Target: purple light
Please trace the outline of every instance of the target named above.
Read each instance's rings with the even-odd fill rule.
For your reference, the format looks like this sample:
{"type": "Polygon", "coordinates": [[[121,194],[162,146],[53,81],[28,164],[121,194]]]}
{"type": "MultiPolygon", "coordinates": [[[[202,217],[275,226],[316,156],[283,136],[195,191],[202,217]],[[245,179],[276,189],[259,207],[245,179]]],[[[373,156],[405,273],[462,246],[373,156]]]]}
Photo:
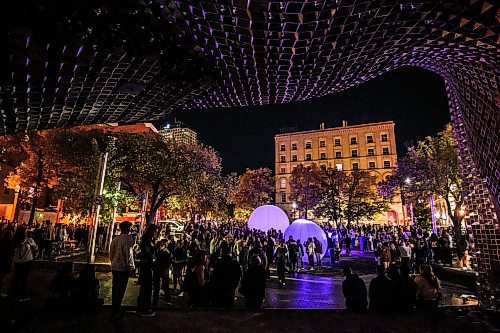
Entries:
{"type": "Polygon", "coordinates": [[[284,211],[277,206],[269,205],[263,205],[254,210],[250,216],[248,222],[248,227],[251,229],[257,229],[266,232],[271,229],[283,232],[289,225],[289,221],[288,217],[284,211]]]}
{"type": "MultiPolygon", "coordinates": [[[[328,245],[327,241],[327,237],[325,233],[320,226],[313,222],[303,219],[297,219],[287,228],[284,234],[285,241],[288,241],[290,235],[295,240],[300,240],[303,245],[309,238],[316,237],[322,244],[322,256],[324,256],[327,250],[328,245]]],[[[304,255],[307,256],[307,250],[308,249],[304,248],[304,255]]]]}

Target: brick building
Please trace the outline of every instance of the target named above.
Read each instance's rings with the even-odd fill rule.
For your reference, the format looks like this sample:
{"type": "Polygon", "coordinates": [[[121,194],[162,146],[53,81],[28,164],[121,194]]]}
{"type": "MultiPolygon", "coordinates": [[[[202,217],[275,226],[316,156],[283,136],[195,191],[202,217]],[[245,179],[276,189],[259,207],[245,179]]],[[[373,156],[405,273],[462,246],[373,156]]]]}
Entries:
{"type": "MultiPolygon", "coordinates": [[[[319,129],[315,130],[276,134],[275,139],[275,175],[276,203],[291,215],[293,209],[290,197],[290,189],[289,182],[292,172],[297,165],[302,164],[307,167],[313,164],[320,166],[335,167],[340,170],[346,171],[359,170],[369,171],[375,178],[377,182],[385,178],[392,170],[396,166],[397,160],[396,144],[394,131],[395,123],[391,121],[350,126],[344,121],[342,127],[326,128],[321,124],[319,129]]],[[[404,223],[403,210],[400,199],[396,198],[389,211],[385,214],[379,216],[375,223],[390,224],[404,223]]]]}

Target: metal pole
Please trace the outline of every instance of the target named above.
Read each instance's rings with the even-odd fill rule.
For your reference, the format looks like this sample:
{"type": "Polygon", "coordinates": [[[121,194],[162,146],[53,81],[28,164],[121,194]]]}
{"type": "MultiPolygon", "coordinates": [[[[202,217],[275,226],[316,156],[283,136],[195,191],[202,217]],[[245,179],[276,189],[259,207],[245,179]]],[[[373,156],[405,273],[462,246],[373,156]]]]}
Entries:
{"type": "MultiPolygon", "coordinates": [[[[115,222],[117,213],[117,203],[115,202],[113,209],[112,220],[111,222],[110,229],[108,232],[106,246],[107,244],[108,253],[109,253],[112,240],[113,239],[115,222]]],[[[121,182],[118,182],[117,187],[117,191],[120,191],[121,187],[121,182]]]]}
{"type": "MultiPolygon", "coordinates": [[[[94,214],[93,218],[92,227],[90,231],[91,235],[90,239],[89,248],[88,262],[93,263],[95,262],[95,245],[97,234],[97,230],[98,226],[101,203],[97,202],[94,202],[94,214]]],[[[98,177],[95,192],[94,201],[98,196],[102,197],[107,164],[108,153],[106,152],[101,155],[100,159],[98,177]]]]}
{"type": "Polygon", "coordinates": [[[430,197],[431,214],[432,220],[433,232],[437,235],[436,219],[435,214],[434,197],[432,194],[430,197]]]}
{"type": "Polygon", "coordinates": [[[141,216],[139,229],[139,233],[137,239],[138,240],[142,236],[143,228],[144,223],[146,219],[146,214],[148,198],[148,192],[146,191],[144,195],[141,210],[141,216]]]}
{"type": "Polygon", "coordinates": [[[411,202],[410,202],[409,206],[410,212],[410,222],[413,227],[414,224],[414,219],[413,210],[413,206],[411,202]]]}

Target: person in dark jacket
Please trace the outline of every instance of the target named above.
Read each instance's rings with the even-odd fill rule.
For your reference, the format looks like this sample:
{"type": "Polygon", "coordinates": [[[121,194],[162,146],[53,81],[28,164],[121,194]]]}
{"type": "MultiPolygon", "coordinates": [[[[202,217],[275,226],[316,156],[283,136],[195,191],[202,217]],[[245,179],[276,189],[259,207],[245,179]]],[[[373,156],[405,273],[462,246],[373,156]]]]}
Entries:
{"type": "Polygon", "coordinates": [[[253,256],[250,260],[250,265],[249,269],[245,273],[241,281],[241,286],[239,292],[244,296],[245,302],[245,308],[253,310],[259,310],[261,307],[265,297],[265,294],[267,278],[266,270],[263,268],[261,260],[258,256],[253,256]]]}
{"type": "Polygon", "coordinates": [[[342,290],[345,300],[345,304],[348,311],[361,313],[366,311],[368,303],[367,300],[367,290],[366,286],[364,282],[357,274],[353,274],[350,267],[344,267],[343,272],[345,279],[342,284],[342,290]]]}
{"type": "Polygon", "coordinates": [[[395,306],[397,311],[402,312],[408,312],[412,311],[415,307],[416,301],[416,297],[418,288],[416,283],[410,275],[410,268],[408,264],[403,264],[400,268],[400,276],[399,280],[395,282],[395,291],[397,291],[395,294],[395,306]]]}
{"type": "Polygon", "coordinates": [[[153,271],[153,306],[157,307],[159,302],[160,290],[162,291],[165,298],[167,304],[171,305],[171,298],[169,285],[170,283],[170,268],[172,261],[172,257],[171,253],[168,248],[167,239],[163,238],[157,243],[155,256],[156,260],[153,271]]]}
{"type": "Polygon", "coordinates": [[[383,265],[379,265],[377,268],[377,277],[371,280],[369,288],[369,299],[370,297],[369,309],[370,311],[379,312],[386,312],[391,310],[392,306],[391,302],[393,299],[393,288],[391,280],[386,276],[386,271],[383,265]]]}
{"type": "Polygon", "coordinates": [[[155,316],[155,312],[152,309],[152,296],[153,274],[153,269],[155,262],[155,252],[156,250],[154,240],[156,239],[157,225],[149,224],[141,238],[140,251],[140,259],[139,280],[141,281],[138,298],[137,299],[137,314],[142,317],[151,317],[155,316]]]}
{"type": "Polygon", "coordinates": [[[221,256],[216,262],[210,281],[210,287],[212,298],[212,305],[215,307],[220,307],[229,308],[233,306],[235,294],[235,291],[239,283],[241,276],[241,270],[237,261],[230,256],[230,247],[226,244],[221,244],[221,256]]]}

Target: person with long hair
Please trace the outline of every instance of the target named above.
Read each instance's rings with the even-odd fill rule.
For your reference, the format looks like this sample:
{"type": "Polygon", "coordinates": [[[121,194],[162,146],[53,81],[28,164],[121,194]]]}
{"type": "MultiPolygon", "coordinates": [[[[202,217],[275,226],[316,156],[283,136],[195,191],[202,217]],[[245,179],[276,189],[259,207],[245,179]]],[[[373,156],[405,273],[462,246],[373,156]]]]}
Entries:
{"type": "Polygon", "coordinates": [[[34,258],[34,254],[37,250],[37,246],[33,239],[27,236],[27,231],[25,227],[22,226],[17,228],[13,238],[14,250],[14,255],[13,259],[14,263],[14,272],[12,280],[11,293],[12,298],[19,301],[30,300],[26,295],[26,290],[29,274],[31,270],[34,258]]]}
{"type": "Polygon", "coordinates": [[[141,238],[140,250],[140,257],[139,280],[141,281],[138,298],[137,299],[137,314],[142,317],[151,317],[155,316],[155,312],[152,309],[152,299],[153,277],[153,267],[155,260],[155,254],[156,248],[155,243],[158,226],[151,224],[148,225],[141,238]]]}
{"type": "Polygon", "coordinates": [[[440,282],[438,278],[434,275],[431,265],[423,264],[420,269],[420,275],[415,277],[415,282],[417,285],[417,307],[421,309],[426,309],[433,308],[437,307],[441,296],[440,288],[441,288],[440,282]]]}

